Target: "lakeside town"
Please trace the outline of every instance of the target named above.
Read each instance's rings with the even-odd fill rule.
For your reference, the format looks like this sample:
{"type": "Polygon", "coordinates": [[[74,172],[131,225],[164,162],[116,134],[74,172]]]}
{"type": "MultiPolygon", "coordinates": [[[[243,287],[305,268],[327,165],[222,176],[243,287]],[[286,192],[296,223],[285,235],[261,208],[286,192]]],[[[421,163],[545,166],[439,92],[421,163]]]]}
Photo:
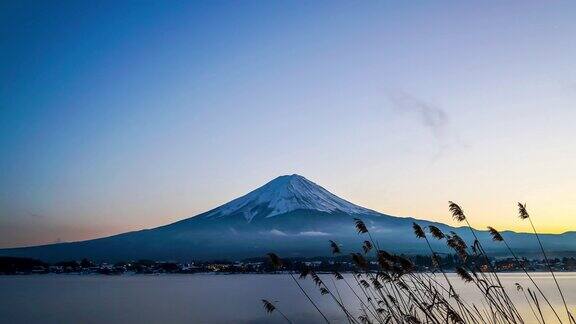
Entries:
{"type": "MultiPolygon", "coordinates": [[[[167,273],[176,274],[213,273],[231,274],[250,273],[272,273],[277,271],[271,264],[267,258],[255,258],[238,261],[195,261],[183,262],[147,260],[125,261],[113,263],[92,261],[87,259],[47,263],[34,259],[10,257],[0,257],[0,275],[56,274],[92,274],[111,275],[134,274],[162,274],[167,273]]],[[[343,272],[353,272],[357,270],[356,266],[353,261],[345,257],[332,258],[322,257],[315,258],[298,258],[285,260],[284,271],[299,271],[304,268],[309,268],[319,273],[336,271],[343,272]]],[[[524,259],[517,261],[512,258],[490,259],[493,269],[499,272],[509,272],[522,271],[522,266],[531,272],[549,271],[544,259],[524,259]]],[[[570,257],[548,259],[553,270],[558,272],[567,271],[576,271],[576,258],[570,257]]],[[[429,256],[407,256],[414,265],[416,271],[433,271],[432,261],[429,256]]],[[[444,269],[450,270],[455,268],[457,260],[455,255],[446,255],[440,258],[444,269]]],[[[368,259],[371,266],[377,269],[377,261],[368,259]]],[[[469,262],[476,262],[472,258],[469,262]]]]}

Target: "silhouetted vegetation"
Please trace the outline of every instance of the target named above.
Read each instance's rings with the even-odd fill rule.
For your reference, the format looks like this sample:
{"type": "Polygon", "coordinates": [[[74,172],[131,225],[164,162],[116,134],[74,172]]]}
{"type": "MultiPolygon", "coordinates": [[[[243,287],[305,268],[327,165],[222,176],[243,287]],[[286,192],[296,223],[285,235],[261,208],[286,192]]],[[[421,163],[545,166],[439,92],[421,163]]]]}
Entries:
{"type": "Polygon", "coordinates": [[[42,273],[46,272],[47,264],[39,260],[29,258],[9,257],[0,257],[0,274],[6,274],[29,273],[42,273]]]}
{"type": "MultiPolygon", "coordinates": [[[[311,279],[322,295],[332,299],[342,312],[342,318],[351,323],[484,323],[488,324],[537,322],[543,324],[550,320],[543,317],[543,308],[549,307],[559,323],[576,323],[566,304],[562,290],[554,275],[554,261],[548,258],[524,204],[518,204],[520,218],[529,220],[540,245],[545,267],[552,275],[566,313],[562,317],[528,272],[529,260],[519,258],[496,228],[488,227],[493,241],[505,244],[512,258],[494,262],[487,254],[461,207],[453,202],[449,202],[449,210],[456,221],[465,223],[473,238],[473,242],[467,242],[454,232],[444,233],[435,226],[422,227],[413,222],[413,230],[416,237],[426,241],[430,251],[429,256],[416,256],[412,258],[387,252],[373,238],[367,225],[360,219],[353,220],[358,234],[366,237],[359,252],[351,252],[347,259],[354,264],[353,276],[345,277],[337,270],[331,270],[332,280],[343,281],[357,299],[361,315],[352,316],[350,306],[343,303],[336,285],[328,286],[319,274],[318,269],[304,265],[296,269],[274,253],[268,254],[270,264],[278,271],[287,271],[307,299],[325,321],[329,321],[313,299],[295,278],[311,279]],[[521,270],[531,282],[530,286],[515,285],[517,292],[522,294],[533,315],[530,319],[523,318],[498,276],[498,270],[521,270]],[[477,291],[482,300],[480,304],[473,304],[461,298],[446,273],[447,268],[454,268],[458,278],[477,291]],[[433,249],[429,239],[441,240],[456,254],[452,256],[443,257],[433,249]]],[[[336,255],[343,254],[342,249],[335,241],[329,241],[331,252],[336,255]]],[[[277,305],[264,301],[267,313],[281,312],[277,305]]],[[[573,264],[574,260],[566,258],[562,262],[573,264]]],[[[284,320],[291,322],[282,312],[284,320]]]]}

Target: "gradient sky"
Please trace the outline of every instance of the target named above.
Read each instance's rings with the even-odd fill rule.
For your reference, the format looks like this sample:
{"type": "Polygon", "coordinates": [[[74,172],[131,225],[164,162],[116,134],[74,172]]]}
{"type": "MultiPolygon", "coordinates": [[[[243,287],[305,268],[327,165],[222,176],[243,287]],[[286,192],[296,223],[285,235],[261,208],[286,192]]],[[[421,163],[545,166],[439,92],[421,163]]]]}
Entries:
{"type": "Polygon", "coordinates": [[[0,247],[79,240],[166,224],[207,210],[245,193],[282,174],[299,173],[347,200],[385,213],[437,220],[451,224],[446,201],[453,200],[464,206],[474,227],[492,225],[500,229],[529,230],[516,216],[515,201],[527,202],[539,230],[556,233],[576,229],[576,2],[572,1],[361,1],[208,1],[204,2],[176,1],[2,1],[0,5],[0,247]]]}

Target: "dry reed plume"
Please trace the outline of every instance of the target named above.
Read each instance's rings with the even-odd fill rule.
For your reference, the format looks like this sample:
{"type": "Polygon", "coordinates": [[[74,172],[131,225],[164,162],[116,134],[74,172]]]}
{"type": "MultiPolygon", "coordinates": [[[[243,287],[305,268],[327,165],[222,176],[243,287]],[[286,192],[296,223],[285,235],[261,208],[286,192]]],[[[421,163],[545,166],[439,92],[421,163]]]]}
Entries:
{"type": "MultiPolygon", "coordinates": [[[[339,271],[333,271],[330,279],[334,283],[331,289],[313,269],[305,267],[299,273],[299,280],[311,279],[321,294],[330,297],[342,312],[343,318],[350,323],[404,323],[415,324],[422,323],[445,324],[456,323],[495,324],[510,323],[521,324],[534,321],[540,324],[555,321],[559,323],[576,323],[566,304],[565,299],[525,204],[518,204],[520,218],[529,220],[549,270],[553,278],[564,305],[566,316],[562,318],[527,270],[524,264],[506,241],[502,234],[492,227],[488,227],[488,232],[494,242],[503,244],[532,284],[529,288],[516,283],[516,293],[521,293],[533,316],[526,320],[520,313],[500,279],[474,229],[470,225],[467,216],[459,205],[450,200],[449,210],[456,221],[464,222],[473,239],[471,245],[455,232],[445,233],[438,227],[430,225],[425,228],[414,222],[412,228],[416,238],[425,240],[430,252],[433,270],[426,272],[416,272],[414,264],[409,258],[382,250],[372,236],[369,229],[361,219],[355,217],[354,224],[359,235],[367,235],[361,246],[362,251],[349,253],[356,270],[349,276],[343,276],[339,271]],[[458,279],[463,280],[467,285],[478,291],[482,299],[481,303],[473,304],[462,299],[447,275],[441,259],[429,240],[428,233],[437,241],[442,241],[458,256],[458,264],[455,269],[458,279]],[[353,316],[349,305],[344,302],[334,280],[343,282],[345,287],[350,290],[360,308],[359,313],[353,316]],[[543,307],[551,309],[555,316],[553,320],[544,318],[543,307]],[[540,304],[540,298],[545,301],[545,305],[540,304]],[[442,276],[442,280],[436,276],[439,272],[442,276]]],[[[298,281],[291,271],[289,274],[305,297],[328,324],[330,321],[298,281]]],[[[266,300],[262,300],[267,313],[278,312],[286,321],[291,322],[275,305],[266,300]]],[[[274,253],[268,254],[271,264],[278,270],[282,269],[284,261],[274,253]]],[[[339,244],[331,240],[330,247],[333,255],[341,254],[342,250],[339,244]]]]}

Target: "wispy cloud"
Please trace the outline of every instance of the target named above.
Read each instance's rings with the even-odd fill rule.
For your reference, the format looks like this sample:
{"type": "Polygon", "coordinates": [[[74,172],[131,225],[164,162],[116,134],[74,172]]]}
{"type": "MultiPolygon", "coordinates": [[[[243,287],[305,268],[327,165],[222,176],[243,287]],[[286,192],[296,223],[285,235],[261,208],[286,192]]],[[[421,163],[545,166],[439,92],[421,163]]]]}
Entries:
{"type": "Polygon", "coordinates": [[[329,235],[329,233],[318,231],[304,231],[306,232],[301,232],[297,235],[304,236],[325,236],[329,235]]]}
{"type": "Polygon", "coordinates": [[[388,97],[395,109],[401,113],[408,113],[416,116],[421,124],[422,125],[430,130],[433,135],[437,140],[441,141],[445,140],[449,123],[449,116],[447,112],[440,107],[424,101],[404,92],[397,92],[393,93],[389,93],[388,97]]]}
{"type": "Polygon", "coordinates": [[[297,233],[288,233],[277,229],[273,229],[266,233],[277,236],[305,236],[309,237],[318,236],[325,236],[329,235],[329,233],[318,231],[304,231],[297,233]]]}
{"type": "Polygon", "coordinates": [[[393,230],[381,227],[371,227],[370,230],[371,232],[380,233],[389,233],[393,232],[393,230]]]}
{"type": "Polygon", "coordinates": [[[282,231],[276,229],[272,229],[269,233],[273,235],[282,236],[288,236],[288,234],[282,231]]]}
{"type": "Polygon", "coordinates": [[[394,111],[400,114],[405,114],[410,115],[417,119],[419,124],[429,130],[437,145],[437,151],[432,158],[431,162],[435,161],[441,157],[452,148],[456,147],[463,148],[469,147],[469,145],[463,142],[450,126],[450,115],[446,110],[439,106],[416,97],[408,93],[399,91],[401,92],[390,92],[386,95],[392,104],[394,111]]]}

